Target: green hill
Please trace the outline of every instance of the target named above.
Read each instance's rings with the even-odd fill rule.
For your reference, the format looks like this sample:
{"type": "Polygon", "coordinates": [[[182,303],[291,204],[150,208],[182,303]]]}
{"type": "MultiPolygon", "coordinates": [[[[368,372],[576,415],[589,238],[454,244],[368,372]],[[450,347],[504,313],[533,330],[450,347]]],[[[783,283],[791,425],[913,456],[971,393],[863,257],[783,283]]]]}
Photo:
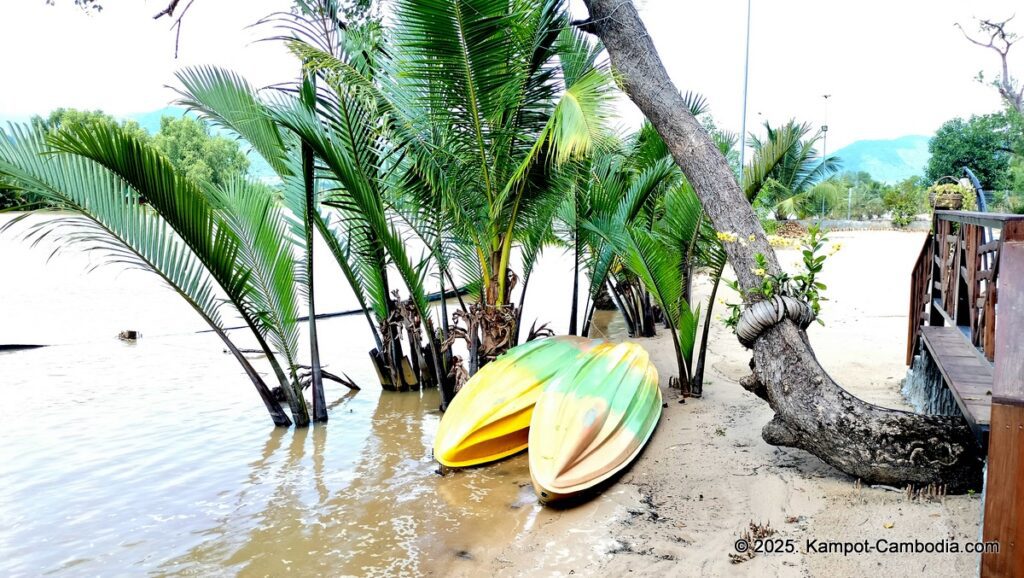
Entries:
{"type": "Polygon", "coordinates": [[[842,170],[854,172],[864,171],[870,174],[874,179],[888,183],[896,183],[909,177],[923,175],[929,159],[928,144],[930,137],[919,135],[910,135],[888,140],[859,140],[833,153],[842,160],[842,170]]]}

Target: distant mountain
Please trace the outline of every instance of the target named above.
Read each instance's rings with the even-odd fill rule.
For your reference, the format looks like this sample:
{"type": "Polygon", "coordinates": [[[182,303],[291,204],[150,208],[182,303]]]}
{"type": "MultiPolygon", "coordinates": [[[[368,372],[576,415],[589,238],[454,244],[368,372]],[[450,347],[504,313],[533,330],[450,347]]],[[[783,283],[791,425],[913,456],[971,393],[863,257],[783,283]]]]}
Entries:
{"type": "Polygon", "coordinates": [[[186,114],[186,109],[172,106],[169,106],[164,108],[152,111],[121,116],[120,119],[125,120],[133,120],[139,124],[143,129],[152,134],[159,132],[161,124],[161,119],[165,116],[180,118],[186,114]]]}
{"type": "Polygon", "coordinates": [[[854,172],[864,171],[870,174],[876,180],[888,183],[896,183],[909,177],[923,175],[929,159],[928,144],[930,137],[919,135],[910,135],[888,140],[858,140],[833,153],[842,160],[842,170],[854,172]]]}

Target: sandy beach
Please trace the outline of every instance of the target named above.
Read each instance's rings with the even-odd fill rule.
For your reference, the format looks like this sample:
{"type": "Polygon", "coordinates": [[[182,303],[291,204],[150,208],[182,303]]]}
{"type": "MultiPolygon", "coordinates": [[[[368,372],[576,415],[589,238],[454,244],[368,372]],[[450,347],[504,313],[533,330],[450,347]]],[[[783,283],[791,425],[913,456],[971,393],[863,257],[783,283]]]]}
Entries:
{"type": "MultiPolygon", "coordinates": [[[[960,576],[976,575],[978,560],[975,554],[852,554],[807,552],[807,540],[828,541],[976,541],[979,534],[981,500],[978,495],[948,496],[939,500],[912,500],[896,489],[865,487],[804,451],[770,446],[761,439],[760,430],[773,414],[768,405],[743,389],[737,381],[748,373],[749,355],[726,328],[715,322],[709,340],[709,377],[702,399],[679,403],[677,394],[665,389],[667,405],[659,428],[645,452],[620,482],[589,503],[566,511],[545,509],[510,543],[466,560],[454,560],[449,570],[453,575],[546,576],[696,575],[803,576],[935,575],[960,576]],[[776,533],[771,537],[795,541],[796,553],[762,554],[737,563],[733,544],[752,523],[770,526],[776,533]]],[[[899,392],[904,366],[908,275],[924,237],[922,233],[875,231],[832,233],[830,241],[842,244],[842,250],[827,262],[824,277],[830,301],[823,306],[824,326],[813,325],[808,334],[825,368],[852,393],[879,405],[908,409],[899,392]]],[[[664,386],[675,370],[669,333],[663,331],[655,338],[638,340],[651,352],[664,386]]],[[[780,259],[792,265],[800,256],[795,250],[780,250],[780,259]]],[[[698,290],[703,296],[708,289],[705,279],[698,290]]]]}

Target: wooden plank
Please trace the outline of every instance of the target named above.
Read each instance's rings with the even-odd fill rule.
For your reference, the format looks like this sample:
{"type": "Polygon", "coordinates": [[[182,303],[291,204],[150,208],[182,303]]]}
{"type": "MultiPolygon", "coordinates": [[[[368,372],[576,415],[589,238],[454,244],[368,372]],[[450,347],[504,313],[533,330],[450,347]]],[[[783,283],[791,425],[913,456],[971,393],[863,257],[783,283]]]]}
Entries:
{"type": "Polygon", "coordinates": [[[921,337],[952,393],[961,412],[983,442],[989,427],[993,368],[965,338],[958,328],[945,326],[927,326],[921,328],[921,337]]]}
{"type": "Polygon", "coordinates": [[[942,303],[939,299],[934,299],[932,302],[932,311],[940,316],[941,322],[952,324],[954,323],[952,319],[949,315],[944,309],[942,303]]]}
{"type": "Polygon", "coordinates": [[[1020,215],[993,213],[987,213],[944,210],[936,210],[934,213],[934,219],[940,223],[956,222],[994,228],[1000,228],[1019,221],[1024,220],[1024,216],[1020,215]]]}
{"type": "Polygon", "coordinates": [[[1020,481],[1020,475],[1024,474],[1024,406],[997,404],[992,409],[992,431],[988,453],[988,471],[986,485],[983,540],[999,542],[1000,548],[999,553],[987,553],[982,555],[981,577],[985,578],[992,577],[1019,576],[1024,567],[1024,488],[1020,481]]]}
{"type": "Polygon", "coordinates": [[[1024,422],[1024,329],[1024,223],[1008,221],[1003,229],[999,263],[999,315],[994,342],[995,348],[995,363],[992,416],[992,432],[989,445],[983,533],[983,539],[1000,543],[1000,552],[982,554],[981,577],[1024,575],[1024,483],[1024,422]]]}
{"type": "Polygon", "coordinates": [[[926,289],[932,268],[929,263],[931,258],[931,238],[926,238],[923,243],[911,275],[911,281],[909,305],[906,363],[909,367],[918,351],[919,331],[920,327],[926,322],[928,316],[926,305],[930,298],[930,292],[926,289]]]}
{"type": "Polygon", "coordinates": [[[994,240],[979,246],[977,251],[978,255],[982,255],[989,252],[992,252],[998,249],[999,245],[999,240],[994,240]]]}

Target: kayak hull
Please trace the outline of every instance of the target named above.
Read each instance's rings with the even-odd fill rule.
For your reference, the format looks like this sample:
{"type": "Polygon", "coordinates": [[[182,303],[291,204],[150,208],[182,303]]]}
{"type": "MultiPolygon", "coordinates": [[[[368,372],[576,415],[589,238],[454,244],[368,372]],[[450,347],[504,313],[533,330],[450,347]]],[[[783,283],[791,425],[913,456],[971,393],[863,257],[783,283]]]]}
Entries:
{"type": "Polygon", "coordinates": [[[444,466],[455,468],[475,466],[495,461],[523,451],[528,446],[528,433],[536,400],[550,380],[566,368],[573,365],[581,354],[595,346],[596,341],[572,336],[564,336],[532,341],[513,348],[479,370],[462,388],[442,416],[434,442],[434,458],[444,466]]]}
{"type": "Polygon", "coordinates": [[[539,397],[534,408],[528,439],[531,477],[541,502],[549,503],[580,495],[610,479],[634,461],[649,440],[661,416],[662,401],[657,372],[644,349],[636,344],[599,344],[577,360],[575,367],[559,374],[539,397]]]}

